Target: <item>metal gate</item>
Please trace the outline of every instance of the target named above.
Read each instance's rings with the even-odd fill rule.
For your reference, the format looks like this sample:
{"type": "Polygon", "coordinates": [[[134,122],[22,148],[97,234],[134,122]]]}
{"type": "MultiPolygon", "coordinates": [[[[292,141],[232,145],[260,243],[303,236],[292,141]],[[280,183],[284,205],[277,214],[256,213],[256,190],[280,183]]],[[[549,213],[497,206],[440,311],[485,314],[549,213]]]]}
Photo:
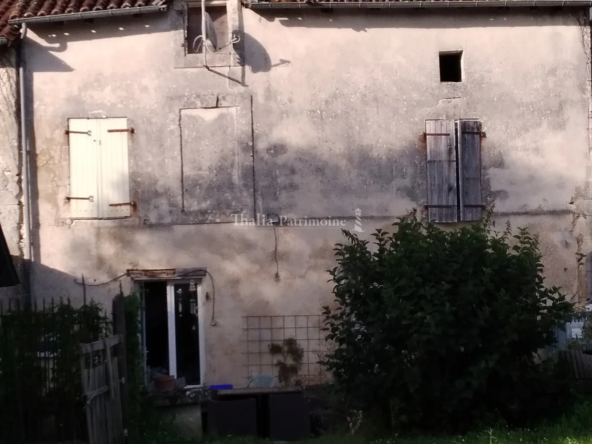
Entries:
{"type": "Polygon", "coordinates": [[[119,334],[100,341],[81,345],[81,367],[82,385],[86,401],[85,406],[88,429],[89,444],[124,444],[124,425],[122,411],[122,405],[121,384],[117,353],[118,349],[125,346],[119,334]]]}

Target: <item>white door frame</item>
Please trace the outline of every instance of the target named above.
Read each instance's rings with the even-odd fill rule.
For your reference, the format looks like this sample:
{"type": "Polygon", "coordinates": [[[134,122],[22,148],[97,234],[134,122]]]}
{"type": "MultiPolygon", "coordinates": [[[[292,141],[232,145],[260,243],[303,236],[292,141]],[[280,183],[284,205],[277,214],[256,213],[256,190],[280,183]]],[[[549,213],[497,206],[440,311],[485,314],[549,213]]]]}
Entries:
{"type": "MultiPolygon", "coordinates": [[[[171,280],[169,281],[163,280],[159,282],[166,282],[167,286],[166,294],[167,300],[168,347],[169,353],[169,375],[177,376],[176,336],[174,286],[178,284],[189,284],[192,279],[185,279],[181,280],[171,280]]],[[[197,294],[199,341],[200,379],[200,385],[189,385],[186,387],[201,387],[205,385],[206,360],[205,323],[205,318],[204,314],[205,306],[205,301],[201,279],[193,279],[196,286],[197,294]]],[[[145,322],[144,309],[142,309],[143,329],[142,327],[143,335],[142,341],[145,354],[145,366],[146,364],[146,354],[147,352],[145,342],[145,322]]],[[[141,291],[143,307],[145,295],[141,291]]],[[[152,281],[141,281],[137,284],[147,283],[152,281]]]]}
{"type": "Polygon", "coordinates": [[[176,339],[175,307],[174,284],[169,281],[167,284],[167,288],[166,292],[167,296],[167,315],[168,337],[169,364],[168,369],[170,375],[177,377],[176,339]]]}

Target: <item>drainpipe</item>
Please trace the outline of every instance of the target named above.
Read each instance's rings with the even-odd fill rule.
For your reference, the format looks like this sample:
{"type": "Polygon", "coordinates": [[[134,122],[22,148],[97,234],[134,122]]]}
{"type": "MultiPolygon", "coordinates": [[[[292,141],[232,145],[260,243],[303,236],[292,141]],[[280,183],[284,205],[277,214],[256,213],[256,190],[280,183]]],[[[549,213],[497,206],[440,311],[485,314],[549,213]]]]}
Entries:
{"type": "Polygon", "coordinates": [[[26,119],[27,115],[26,110],[24,73],[24,42],[27,32],[27,24],[23,23],[21,29],[21,40],[19,48],[19,82],[20,126],[21,152],[22,166],[21,175],[23,194],[23,252],[25,271],[25,275],[24,279],[25,285],[25,302],[31,302],[31,288],[30,281],[31,241],[30,212],[29,179],[29,162],[28,141],[26,129],[26,119]]]}

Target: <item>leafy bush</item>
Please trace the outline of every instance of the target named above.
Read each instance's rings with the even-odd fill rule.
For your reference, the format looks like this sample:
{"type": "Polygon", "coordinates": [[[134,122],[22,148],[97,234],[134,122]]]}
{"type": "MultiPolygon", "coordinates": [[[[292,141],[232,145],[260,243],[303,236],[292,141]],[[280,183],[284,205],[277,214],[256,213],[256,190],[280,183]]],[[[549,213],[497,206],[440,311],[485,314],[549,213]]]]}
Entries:
{"type": "Polygon", "coordinates": [[[548,384],[555,368],[550,361],[539,359],[535,353],[555,342],[555,329],[569,319],[573,308],[557,287],[545,287],[537,237],[522,228],[513,237],[509,224],[504,232],[495,232],[489,218],[482,222],[448,232],[430,223],[420,222],[413,213],[398,220],[394,234],[379,230],[374,233],[374,245],[345,230],[346,244],[336,244],[335,255],[339,266],[330,271],[334,284],[335,308],[324,307],[326,337],[336,345],[324,362],[333,375],[336,389],[347,399],[349,408],[370,411],[377,408],[398,428],[417,428],[441,431],[463,430],[481,423],[490,423],[501,420],[510,424],[519,424],[539,417],[553,408],[557,409],[557,399],[542,403],[541,392],[548,384]]]}

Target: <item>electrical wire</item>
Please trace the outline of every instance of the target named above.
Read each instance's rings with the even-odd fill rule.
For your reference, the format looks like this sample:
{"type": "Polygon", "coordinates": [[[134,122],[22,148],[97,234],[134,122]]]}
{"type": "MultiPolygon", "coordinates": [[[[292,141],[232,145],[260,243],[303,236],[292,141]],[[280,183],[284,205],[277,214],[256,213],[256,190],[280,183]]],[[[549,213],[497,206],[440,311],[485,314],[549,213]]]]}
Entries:
{"type": "Polygon", "coordinates": [[[120,275],[106,282],[101,283],[97,284],[90,284],[85,282],[83,283],[79,281],[78,281],[75,277],[74,282],[79,285],[92,286],[103,286],[109,284],[118,280],[128,275],[127,271],[126,273],[120,275]]]}
{"type": "Polygon", "coordinates": [[[276,270],[275,279],[278,280],[280,279],[279,271],[278,250],[278,240],[276,228],[276,226],[274,223],[273,227],[275,240],[274,257],[276,264],[276,270]]]}

